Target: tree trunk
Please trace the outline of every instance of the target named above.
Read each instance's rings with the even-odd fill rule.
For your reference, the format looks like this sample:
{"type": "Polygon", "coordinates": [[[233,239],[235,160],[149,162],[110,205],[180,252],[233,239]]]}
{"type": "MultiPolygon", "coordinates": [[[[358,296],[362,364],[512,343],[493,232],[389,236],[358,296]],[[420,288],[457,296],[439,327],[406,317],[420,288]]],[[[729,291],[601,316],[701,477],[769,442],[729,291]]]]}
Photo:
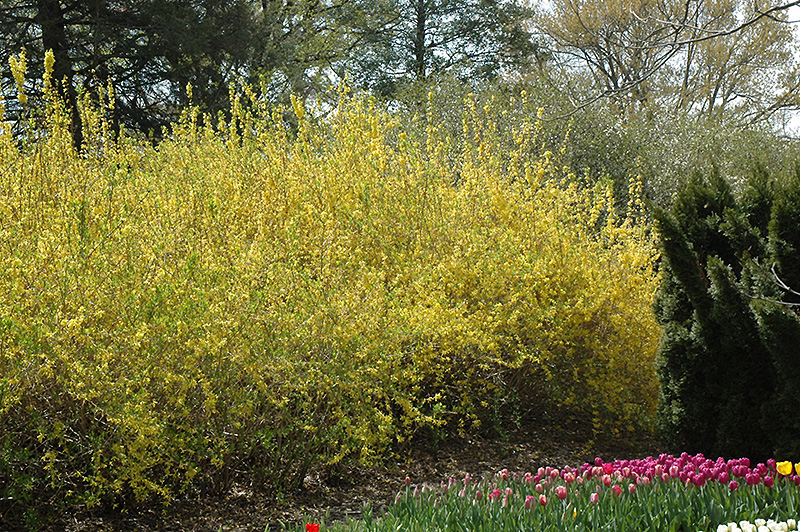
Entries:
{"type": "Polygon", "coordinates": [[[428,14],[427,11],[427,0],[417,0],[415,9],[416,23],[413,38],[413,71],[417,80],[424,80],[426,76],[426,26],[428,14]]]}

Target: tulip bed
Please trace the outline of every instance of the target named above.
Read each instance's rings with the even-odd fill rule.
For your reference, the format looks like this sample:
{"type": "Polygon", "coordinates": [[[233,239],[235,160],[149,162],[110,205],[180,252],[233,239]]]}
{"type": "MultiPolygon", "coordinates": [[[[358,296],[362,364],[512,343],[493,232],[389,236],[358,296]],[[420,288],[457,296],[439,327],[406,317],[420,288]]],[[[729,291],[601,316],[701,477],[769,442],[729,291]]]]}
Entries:
{"type": "Polygon", "coordinates": [[[462,479],[452,478],[438,486],[416,485],[409,478],[395,501],[380,518],[374,518],[371,509],[365,508],[362,521],[331,526],[309,523],[304,530],[324,530],[378,532],[399,531],[413,532],[458,531],[516,531],[534,530],[538,532],[571,530],[598,531],[676,532],[680,531],[761,532],[797,530],[797,513],[800,509],[800,463],[770,461],[751,465],[749,458],[709,460],[701,454],[692,456],[684,452],[681,456],[664,455],[637,460],[606,462],[599,458],[576,468],[540,467],[536,473],[517,474],[504,470],[477,481],[468,474],[462,479]]]}

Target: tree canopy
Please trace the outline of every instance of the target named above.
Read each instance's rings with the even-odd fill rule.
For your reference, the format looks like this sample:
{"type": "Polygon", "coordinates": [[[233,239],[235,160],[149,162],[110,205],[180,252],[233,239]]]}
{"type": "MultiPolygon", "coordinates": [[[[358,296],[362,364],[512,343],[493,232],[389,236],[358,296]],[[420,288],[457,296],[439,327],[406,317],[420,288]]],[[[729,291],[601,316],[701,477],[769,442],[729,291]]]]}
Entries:
{"type": "MultiPolygon", "coordinates": [[[[531,73],[549,76],[579,109],[601,98],[611,98],[620,109],[653,111],[656,107],[686,114],[715,114],[732,108],[748,121],[766,121],[783,109],[800,108],[800,70],[792,52],[792,26],[787,23],[787,9],[800,1],[772,3],[759,7],[743,0],[649,0],[590,2],[583,0],[557,0],[532,4],[520,0],[95,0],[0,0],[0,61],[4,66],[1,89],[8,98],[15,93],[15,82],[7,67],[9,57],[25,48],[29,60],[28,85],[42,77],[44,52],[52,49],[55,59],[54,77],[73,116],[73,134],[77,145],[82,137],[75,104],[78,94],[110,83],[115,89],[117,122],[142,131],[158,132],[187,101],[186,86],[192,84],[195,104],[212,114],[227,107],[229,84],[241,81],[262,87],[264,99],[287,103],[290,92],[305,97],[322,94],[344,80],[383,98],[401,98],[407,89],[446,75],[464,84],[521,77],[531,73]]],[[[13,102],[6,105],[9,118],[18,110],[13,102]]]]}

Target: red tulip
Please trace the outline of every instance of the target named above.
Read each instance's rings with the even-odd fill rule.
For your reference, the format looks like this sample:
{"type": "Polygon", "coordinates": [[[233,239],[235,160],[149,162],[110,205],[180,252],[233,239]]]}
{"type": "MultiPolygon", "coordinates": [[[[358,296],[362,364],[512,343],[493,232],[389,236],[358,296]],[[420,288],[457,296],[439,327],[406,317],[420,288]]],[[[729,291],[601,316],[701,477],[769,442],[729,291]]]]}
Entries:
{"type": "Polygon", "coordinates": [[[320,525],[315,523],[307,523],[305,527],[307,532],[319,532],[320,528],[320,525]]]}

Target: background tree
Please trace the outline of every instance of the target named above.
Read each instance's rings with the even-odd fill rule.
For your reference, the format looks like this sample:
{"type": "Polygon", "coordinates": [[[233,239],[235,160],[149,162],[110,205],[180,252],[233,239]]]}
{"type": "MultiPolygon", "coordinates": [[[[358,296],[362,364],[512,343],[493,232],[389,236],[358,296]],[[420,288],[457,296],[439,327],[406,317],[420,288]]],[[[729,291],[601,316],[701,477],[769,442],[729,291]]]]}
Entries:
{"type": "Polygon", "coordinates": [[[663,96],[670,106],[682,111],[691,110],[699,113],[711,115],[732,107],[738,108],[751,119],[761,119],[784,107],[797,105],[799,100],[795,84],[792,80],[797,64],[793,56],[793,27],[786,22],[788,14],[784,11],[735,32],[702,39],[723,28],[732,28],[742,23],[745,12],[741,0],[719,0],[715,2],[699,4],[692,12],[692,23],[686,30],[686,41],[675,60],[662,71],[658,84],[663,96]]]}
{"type": "Polygon", "coordinates": [[[560,68],[588,71],[594,81],[594,96],[575,95],[576,107],[606,96],[613,98],[621,109],[635,110],[644,108],[652,113],[654,104],[666,105],[674,109],[710,113],[725,107],[745,105],[751,119],[764,119],[779,109],[797,106],[796,65],[791,53],[792,29],[786,22],[787,9],[798,2],[772,4],[763,10],[744,0],[720,0],[713,2],[698,0],[656,0],[612,1],[599,4],[582,0],[556,0],[539,9],[536,19],[536,28],[548,41],[560,68]]]}
{"type": "Polygon", "coordinates": [[[343,73],[332,68],[355,51],[359,43],[359,36],[354,34],[348,27],[349,22],[366,16],[352,0],[261,0],[256,7],[255,19],[257,30],[253,44],[253,52],[248,73],[250,82],[256,84],[260,80],[266,80],[267,97],[276,102],[287,103],[291,93],[305,98],[313,94],[318,97],[323,96],[325,91],[343,80],[343,73]]]}
{"type": "MultiPolygon", "coordinates": [[[[0,3],[0,37],[0,61],[7,66],[9,56],[25,48],[31,66],[29,76],[31,82],[41,78],[45,50],[53,50],[55,61],[54,77],[73,117],[73,137],[76,144],[80,145],[81,135],[75,104],[78,91],[91,91],[98,85],[113,84],[116,94],[117,119],[128,127],[156,132],[172,118],[177,107],[185,98],[186,84],[193,83],[197,103],[210,111],[221,107],[227,99],[227,84],[246,67],[255,30],[252,6],[243,1],[203,0],[195,2],[180,2],[172,0],[142,0],[74,2],[5,0],[0,3]]],[[[6,91],[10,88],[11,80],[7,74],[3,80],[6,91]]]]}
{"type": "Polygon", "coordinates": [[[389,0],[371,1],[359,0],[353,7],[348,23],[356,46],[353,54],[337,64],[338,72],[350,74],[358,85],[383,96],[394,96],[399,89],[448,73],[459,79],[482,80],[495,78],[506,69],[525,66],[537,50],[524,25],[531,11],[519,0],[488,2],[480,0],[389,0]]]}

